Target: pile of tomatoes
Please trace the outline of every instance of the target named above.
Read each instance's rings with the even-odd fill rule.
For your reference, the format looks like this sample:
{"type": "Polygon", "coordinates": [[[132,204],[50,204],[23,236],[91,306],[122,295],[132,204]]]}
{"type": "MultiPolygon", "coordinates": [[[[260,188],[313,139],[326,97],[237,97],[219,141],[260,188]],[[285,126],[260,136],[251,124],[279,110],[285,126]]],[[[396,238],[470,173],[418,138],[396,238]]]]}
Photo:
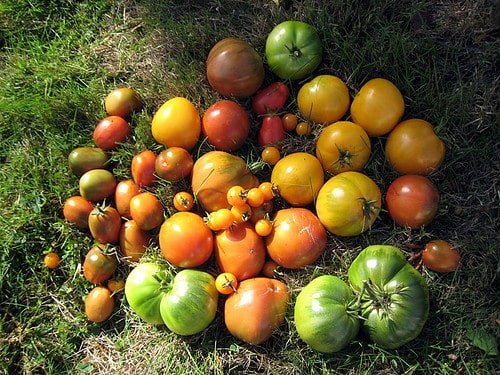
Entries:
{"type": "MultiPolygon", "coordinates": [[[[85,299],[86,315],[91,322],[103,322],[113,313],[115,292],[124,289],[128,304],[145,322],[164,325],[180,335],[191,335],[203,331],[214,319],[221,294],[224,301],[224,320],[229,333],[247,343],[261,344],[283,323],[290,295],[285,284],[276,277],[275,268],[298,269],[315,263],[327,248],[328,234],[345,237],[359,235],[372,227],[382,208],[382,193],[377,185],[363,170],[371,155],[371,138],[386,136],[385,153],[388,164],[402,175],[389,185],[385,196],[386,208],[397,225],[417,229],[429,223],[438,211],[439,192],[428,176],[439,168],[444,159],[445,147],[429,123],[421,119],[402,120],[404,113],[404,98],[398,88],[387,79],[375,78],[365,83],[351,101],[348,87],[339,77],[325,74],[313,77],[299,88],[296,98],[290,98],[290,88],[294,81],[310,77],[321,61],[322,45],[313,27],[298,21],[285,21],[270,33],[266,45],[266,60],[271,71],[283,80],[263,87],[265,68],[261,57],[248,43],[236,38],[223,39],[211,49],[207,59],[207,79],[212,88],[225,98],[210,105],[202,116],[194,104],[185,97],[170,98],[155,112],[151,125],[151,134],[163,151],[144,150],[132,158],[129,179],[118,181],[108,167],[110,153],[129,139],[131,114],[142,109],[140,96],[131,88],[116,88],[105,99],[106,117],[96,125],[93,136],[95,147],[81,147],[72,151],[68,158],[71,171],[79,177],[79,194],[66,200],[62,211],[67,222],[88,231],[96,242],[83,261],[83,277],[96,286],[85,299]],[[236,154],[246,148],[261,150],[261,159],[273,168],[268,181],[260,181],[243,158],[236,154]],[[288,138],[310,134],[313,126],[320,129],[314,154],[300,150],[283,152],[288,138]],[[188,180],[191,188],[177,191],[171,203],[177,212],[169,216],[155,188],[159,181],[183,187],[188,180]],[[122,261],[134,267],[125,281],[111,279],[122,261]],[[165,262],[140,262],[144,252],[159,249],[165,262]],[[245,108],[240,100],[251,97],[251,108],[245,108]],[[201,144],[211,150],[200,154],[201,144]]],[[[366,309],[372,295],[384,301],[390,296],[381,292],[385,285],[375,282],[388,263],[405,274],[394,294],[411,280],[416,299],[424,306],[407,335],[388,342],[385,331],[375,332],[373,340],[383,347],[394,348],[417,336],[426,319],[427,289],[421,275],[407,263],[399,250],[391,247],[377,246],[362,253],[349,270],[349,278],[356,296],[337,279],[322,280],[306,290],[334,293],[349,290],[333,304],[362,300],[366,309]],[[369,284],[361,275],[368,274],[369,284]]],[[[312,337],[312,332],[325,333],[329,328],[319,325],[324,316],[315,317],[307,307],[315,293],[310,292],[295,309],[300,336],[317,351],[338,351],[355,336],[360,322],[353,315],[370,314],[358,310],[344,312],[352,329],[334,327],[345,334],[342,342],[324,342],[325,338],[312,337]]],[[[422,259],[429,268],[441,272],[451,271],[458,265],[459,253],[444,241],[431,243],[422,253],[422,259]]],[[[395,314],[405,315],[415,301],[408,301],[408,307],[395,314]]],[[[407,325],[404,319],[395,324],[407,325]]]]}

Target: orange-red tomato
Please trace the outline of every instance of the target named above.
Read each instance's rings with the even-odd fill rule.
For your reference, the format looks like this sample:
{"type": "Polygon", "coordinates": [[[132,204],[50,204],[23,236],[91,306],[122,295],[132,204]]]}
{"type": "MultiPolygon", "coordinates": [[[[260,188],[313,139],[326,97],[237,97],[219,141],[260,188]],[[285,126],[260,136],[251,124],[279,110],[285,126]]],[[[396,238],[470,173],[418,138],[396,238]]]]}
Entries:
{"type": "Polygon", "coordinates": [[[88,320],[93,322],[100,323],[108,319],[111,315],[114,309],[115,301],[110,290],[106,287],[102,286],[97,286],[89,292],[85,300],[85,312],[88,320]]]}
{"type": "Polygon", "coordinates": [[[252,211],[252,207],[249,205],[245,203],[245,204],[234,206],[232,206],[230,210],[233,215],[235,223],[243,223],[248,221],[251,219],[252,211]]]}
{"type": "Polygon", "coordinates": [[[158,154],[155,164],[155,172],[159,177],[172,182],[178,181],[188,176],[192,170],[194,162],[192,156],[186,149],[179,147],[170,147],[158,154]]]}
{"type": "Polygon", "coordinates": [[[287,113],[282,116],[282,119],[284,130],[289,132],[294,131],[298,123],[298,118],[295,114],[291,113],[287,113]]]}
{"type": "Polygon", "coordinates": [[[311,134],[312,130],[312,129],[311,125],[308,122],[300,121],[295,128],[296,134],[300,136],[305,136],[311,134]]]}
{"type": "Polygon", "coordinates": [[[430,269],[437,272],[444,273],[450,272],[456,270],[460,262],[460,254],[449,242],[442,240],[434,240],[427,243],[422,253],[422,262],[430,269]]]}
{"type": "Polygon", "coordinates": [[[154,183],[155,179],[155,165],[157,156],[153,151],[149,150],[145,150],[134,156],[131,163],[131,171],[132,177],[134,181],[139,187],[150,186],[154,183]]]}
{"type": "Polygon", "coordinates": [[[44,263],[47,268],[52,269],[56,269],[60,264],[60,256],[55,252],[48,252],[44,257],[44,263]]]}
{"type": "Polygon", "coordinates": [[[75,224],[79,228],[83,229],[88,228],[88,219],[90,214],[94,208],[91,202],[80,196],[74,196],[67,199],[64,204],[63,209],[63,215],[65,219],[69,222],[75,224]]]}
{"type": "Polygon", "coordinates": [[[262,274],[267,277],[271,278],[276,277],[279,267],[280,267],[275,261],[271,260],[267,260],[264,264],[262,271],[262,274]]]}
{"type": "Polygon", "coordinates": [[[133,262],[138,262],[146,250],[151,240],[151,235],[148,231],[141,229],[135,220],[129,220],[124,222],[121,228],[119,241],[120,245],[120,250],[124,257],[133,262]]]}
{"type": "Polygon", "coordinates": [[[99,284],[104,282],[111,278],[117,267],[117,260],[115,255],[106,253],[107,249],[105,245],[99,244],[92,247],[86,255],[83,265],[83,275],[88,281],[94,284],[99,284]]]}
{"type": "Polygon", "coordinates": [[[260,219],[254,224],[256,233],[261,236],[264,237],[268,236],[272,231],[273,229],[273,224],[269,219],[263,218],[261,219],[260,219]]]}
{"type": "Polygon", "coordinates": [[[246,192],[246,191],[242,186],[236,185],[231,187],[230,187],[227,192],[226,197],[227,201],[230,206],[238,206],[246,204],[247,197],[246,192]]]}
{"type": "Polygon", "coordinates": [[[144,230],[151,230],[161,225],[164,220],[164,210],[162,205],[158,198],[152,192],[143,192],[133,197],[130,201],[130,214],[133,220],[135,220],[139,227],[144,230]]]}
{"type": "Polygon", "coordinates": [[[218,292],[222,294],[227,295],[235,292],[238,285],[238,281],[236,277],[236,276],[231,273],[227,272],[225,272],[218,275],[215,280],[215,285],[218,292]]]}
{"type": "Polygon", "coordinates": [[[234,223],[234,216],[233,212],[229,209],[225,208],[222,208],[218,210],[210,213],[207,220],[207,224],[211,230],[216,231],[224,230],[230,228],[234,223]]]}
{"type": "Polygon", "coordinates": [[[112,296],[113,295],[124,290],[125,285],[125,281],[120,279],[111,279],[107,281],[107,288],[112,292],[112,296]]]}
{"type": "Polygon", "coordinates": [[[121,143],[125,142],[128,136],[130,131],[128,122],[120,116],[108,116],[99,121],[94,130],[93,135],[94,144],[104,150],[110,150],[116,148],[121,143]]]}
{"type": "Polygon", "coordinates": [[[272,166],[273,166],[281,159],[281,155],[280,151],[277,147],[273,146],[266,146],[263,150],[261,154],[261,156],[264,162],[272,166]]]}
{"type": "Polygon", "coordinates": [[[110,243],[114,243],[118,242],[121,225],[121,216],[115,208],[109,205],[105,206],[101,206],[97,205],[89,215],[89,229],[92,236],[95,240],[103,244],[110,243]]]}
{"type": "Polygon", "coordinates": [[[175,194],[173,200],[173,204],[176,210],[181,211],[190,211],[194,206],[194,198],[192,194],[188,192],[184,191],[175,194]]]}
{"type": "Polygon", "coordinates": [[[246,202],[249,206],[254,207],[258,207],[262,205],[264,203],[265,199],[264,193],[258,187],[254,187],[254,188],[249,189],[247,193],[247,198],[246,202]]]}
{"type": "Polygon", "coordinates": [[[128,179],[119,182],[116,187],[114,198],[115,203],[115,207],[122,217],[129,219],[131,219],[130,210],[130,201],[132,198],[140,193],[140,189],[138,185],[132,180],[128,179]]]}
{"type": "Polygon", "coordinates": [[[272,200],[275,196],[275,188],[272,183],[268,181],[261,182],[258,188],[262,191],[264,195],[265,201],[268,201],[272,200]]]}
{"type": "Polygon", "coordinates": [[[104,103],[106,112],[109,116],[114,115],[119,116],[123,118],[128,118],[133,113],[141,110],[142,106],[141,100],[137,92],[131,88],[125,87],[117,88],[111,91],[106,97],[104,103]]]}

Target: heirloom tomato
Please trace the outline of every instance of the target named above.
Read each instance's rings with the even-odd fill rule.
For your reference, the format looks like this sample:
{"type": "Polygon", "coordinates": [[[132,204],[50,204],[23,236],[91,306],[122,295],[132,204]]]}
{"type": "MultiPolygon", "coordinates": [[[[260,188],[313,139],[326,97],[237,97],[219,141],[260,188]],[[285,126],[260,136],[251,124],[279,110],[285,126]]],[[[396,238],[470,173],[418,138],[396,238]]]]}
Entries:
{"type": "Polygon", "coordinates": [[[149,150],[145,150],[135,155],[132,159],[131,166],[131,171],[132,177],[134,181],[139,187],[150,186],[154,183],[155,179],[155,165],[157,156],[153,151],[149,150]]]}
{"type": "Polygon", "coordinates": [[[232,274],[227,272],[225,272],[218,275],[215,280],[216,289],[217,289],[219,293],[226,295],[230,294],[236,291],[236,289],[238,285],[238,281],[235,275],[232,274]]]}
{"type": "Polygon", "coordinates": [[[90,232],[93,238],[97,241],[104,244],[109,243],[114,243],[118,242],[121,225],[121,216],[115,208],[109,205],[105,206],[97,205],[90,214],[88,223],[90,232]]]}
{"type": "Polygon", "coordinates": [[[128,122],[120,116],[108,116],[98,122],[93,133],[93,138],[95,145],[104,150],[110,150],[116,148],[121,143],[126,141],[130,131],[128,122]]]}
{"type": "Polygon", "coordinates": [[[460,254],[449,242],[442,240],[433,240],[427,243],[422,253],[422,261],[429,269],[436,272],[445,273],[453,271],[458,267],[460,260],[460,254]]]}
{"type": "Polygon", "coordinates": [[[189,211],[194,207],[194,203],[195,203],[193,195],[191,193],[184,191],[180,191],[182,192],[178,192],[174,195],[173,202],[174,208],[179,211],[189,211]]]}
{"type": "Polygon", "coordinates": [[[75,224],[79,228],[83,229],[88,228],[88,219],[90,214],[94,208],[92,203],[84,198],[80,196],[73,196],[65,200],[63,207],[63,215],[65,219],[69,222],[75,224]]]}
{"type": "Polygon", "coordinates": [[[108,249],[106,245],[98,244],[90,249],[86,255],[83,265],[83,275],[90,283],[99,284],[104,282],[111,278],[117,267],[117,259],[115,254],[108,254],[108,249]]]}
{"type": "Polygon", "coordinates": [[[280,143],[286,138],[286,133],[285,133],[281,117],[277,115],[267,115],[262,119],[262,123],[258,135],[258,142],[260,146],[273,145],[277,147],[281,147],[280,143]]]}
{"type": "Polygon", "coordinates": [[[104,169],[93,169],[84,173],[79,180],[79,189],[81,197],[93,202],[100,201],[113,195],[117,184],[116,179],[112,173],[104,169]]]}
{"type": "Polygon", "coordinates": [[[108,115],[112,115],[119,116],[123,118],[127,118],[135,112],[140,111],[142,107],[142,103],[140,98],[137,92],[131,88],[125,87],[117,88],[111,91],[106,97],[104,103],[105,109],[108,115]]]}
{"type": "Polygon", "coordinates": [[[138,262],[146,250],[151,240],[151,235],[148,231],[141,229],[134,219],[123,222],[120,232],[119,242],[122,255],[129,260],[133,262],[138,262]]]}
{"type": "Polygon", "coordinates": [[[68,157],[68,162],[70,170],[77,176],[79,177],[89,170],[96,169],[105,169],[107,164],[109,160],[109,156],[105,151],[100,148],[96,147],[78,147],[71,151],[68,157]]]}
{"type": "Polygon", "coordinates": [[[106,287],[102,286],[97,286],[90,291],[85,300],[85,312],[88,320],[93,322],[100,323],[108,319],[111,315],[113,311],[115,305],[115,301],[110,290],[106,287]]]}
{"type": "Polygon", "coordinates": [[[194,162],[192,156],[187,150],[180,147],[170,147],[158,154],[155,163],[155,172],[159,177],[172,182],[178,181],[188,176],[192,170],[194,162]]]}
{"type": "Polygon", "coordinates": [[[259,115],[274,115],[281,111],[286,103],[289,96],[289,92],[288,88],[284,83],[280,82],[275,82],[264,88],[258,91],[252,100],[252,108],[255,113],[259,115]]]}
{"type": "Polygon", "coordinates": [[[119,182],[116,187],[114,196],[115,206],[118,211],[120,215],[128,219],[131,219],[130,210],[130,202],[132,198],[140,193],[140,187],[133,180],[130,179],[119,182]]]}
{"type": "Polygon", "coordinates": [[[44,257],[44,263],[47,268],[52,269],[56,269],[58,266],[59,268],[60,262],[61,260],[59,255],[55,252],[48,252],[44,257]]]}
{"type": "Polygon", "coordinates": [[[142,192],[135,196],[130,201],[130,215],[140,228],[144,230],[151,230],[160,226],[164,221],[164,216],[165,216],[163,207],[156,195],[150,192],[142,192]]]}
{"type": "Polygon", "coordinates": [[[265,146],[263,150],[262,149],[261,157],[263,161],[271,166],[273,166],[281,159],[281,155],[280,151],[277,147],[273,146],[265,146]]]}

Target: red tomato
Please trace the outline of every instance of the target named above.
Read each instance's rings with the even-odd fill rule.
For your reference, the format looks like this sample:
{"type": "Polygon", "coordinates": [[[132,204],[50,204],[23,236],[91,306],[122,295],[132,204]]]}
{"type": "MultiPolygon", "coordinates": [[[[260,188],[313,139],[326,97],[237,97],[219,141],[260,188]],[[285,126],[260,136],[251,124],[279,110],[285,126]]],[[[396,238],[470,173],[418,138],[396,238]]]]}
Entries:
{"type": "Polygon", "coordinates": [[[48,252],[44,257],[44,263],[47,268],[51,269],[55,269],[59,266],[60,262],[60,257],[57,253],[53,252],[48,252]]]}
{"type": "Polygon", "coordinates": [[[247,138],[250,130],[250,119],[245,109],[236,102],[228,100],[222,100],[215,103],[208,108],[205,113],[202,120],[202,130],[209,143],[213,145],[217,150],[228,151],[234,151],[238,149],[243,145],[247,138]]]}
{"type": "Polygon", "coordinates": [[[445,273],[453,271],[458,267],[460,260],[460,254],[449,242],[442,240],[434,240],[427,243],[422,253],[422,262],[430,269],[437,272],[445,273]]]}
{"type": "Polygon", "coordinates": [[[64,204],[63,209],[63,214],[65,219],[69,222],[75,224],[79,228],[83,229],[88,228],[88,219],[90,214],[94,208],[91,202],[80,196],[74,196],[67,199],[64,204]]]}
{"type": "Polygon", "coordinates": [[[279,266],[276,262],[272,260],[267,260],[269,261],[266,261],[263,267],[262,272],[263,275],[270,278],[276,277],[276,276],[278,273],[279,266]]]}
{"type": "Polygon", "coordinates": [[[405,175],[398,178],[392,182],[387,191],[386,198],[386,202],[389,214],[398,225],[408,227],[412,229],[417,229],[429,223],[437,213],[439,201],[439,193],[436,187],[427,177],[416,175],[405,175]]]}
{"type": "Polygon", "coordinates": [[[151,230],[161,225],[164,220],[164,210],[162,205],[158,198],[152,192],[143,192],[133,197],[130,202],[130,214],[140,228],[144,230],[151,230]]]}
{"type": "Polygon", "coordinates": [[[284,130],[283,123],[281,117],[275,115],[270,116],[266,116],[263,118],[261,126],[259,130],[258,137],[258,142],[260,146],[275,145],[279,145],[286,138],[286,134],[284,130]]]}
{"type": "Polygon", "coordinates": [[[96,126],[93,133],[93,138],[95,145],[104,150],[110,150],[116,148],[121,143],[126,141],[130,131],[128,122],[121,117],[117,116],[108,116],[100,121],[96,126]]]}
{"type": "Polygon", "coordinates": [[[89,217],[89,227],[92,237],[97,241],[104,244],[109,243],[114,243],[118,242],[121,225],[121,217],[117,210],[113,207],[108,205],[109,206],[96,206],[90,214],[89,217]]]}
{"type": "Polygon", "coordinates": [[[90,249],[85,258],[83,265],[83,275],[90,283],[99,284],[104,282],[111,278],[117,267],[117,260],[115,255],[106,253],[107,249],[105,245],[99,244],[90,249]]]}
{"type": "Polygon", "coordinates": [[[199,215],[191,212],[177,212],[165,220],[160,229],[159,236],[159,243],[163,256],[171,263],[176,266],[186,268],[192,268],[200,266],[209,259],[213,251],[213,234],[199,215]]]}
{"type": "Polygon", "coordinates": [[[111,315],[113,311],[115,303],[114,297],[109,289],[103,286],[98,286],[90,291],[85,300],[85,312],[88,320],[94,322],[99,323],[104,321],[108,319],[111,315]]]}
{"type": "Polygon", "coordinates": [[[145,150],[134,156],[132,160],[131,167],[131,171],[134,182],[141,187],[146,186],[150,186],[154,183],[155,179],[154,173],[155,173],[156,154],[150,150],[145,150]]]}
{"type": "Polygon", "coordinates": [[[188,176],[192,170],[194,162],[192,156],[186,149],[179,147],[170,147],[158,154],[155,164],[155,172],[159,177],[172,182],[178,181],[188,176]]]}
{"type": "Polygon", "coordinates": [[[147,249],[152,237],[148,231],[141,229],[135,220],[129,220],[124,222],[121,228],[120,233],[119,241],[121,253],[129,260],[133,262],[138,262],[147,249]]]}
{"type": "Polygon", "coordinates": [[[136,91],[130,88],[122,87],[124,88],[117,88],[111,91],[107,96],[104,103],[106,112],[110,115],[114,115],[119,116],[123,118],[127,118],[133,113],[138,111],[142,109],[142,104],[141,100],[139,96],[136,91]]]}
{"type": "Polygon", "coordinates": [[[132,198],[140,193],[140,188],[133,180],[129,179],[129,180],[120,181],[116,186],[115,195],[115,206],[118,211],[120,215],[128,219],[131,219],[130,210],[130,201],[132,198]]]}
{"type": "Polygon", "coordinates": [[[289,96],[289,92],[288,88],[284,83],[280,82],[276,82],[271,84],[263,89],[257,92],[255,96],[252,101],[252,108],[255,113],[259,115],[272,115],[276,114],[282,110],[289,96]]]}

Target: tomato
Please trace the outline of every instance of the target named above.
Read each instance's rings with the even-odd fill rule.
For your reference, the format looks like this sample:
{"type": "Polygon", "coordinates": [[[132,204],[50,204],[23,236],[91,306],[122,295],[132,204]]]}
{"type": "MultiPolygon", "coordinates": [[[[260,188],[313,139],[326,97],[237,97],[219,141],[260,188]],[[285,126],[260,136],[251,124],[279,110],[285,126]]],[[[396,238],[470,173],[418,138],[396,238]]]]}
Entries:
{"type": "Polygon", "coordinates": [[[119,242],[122,255],[130,261],[134,262],[138,262],[147,249],[152,237],[148,231],[141,229],[135,220],[128,220],[123,223],[120,231],[119,242]]]}
{"type": "Polygon", "coordinates": [[[253,208],[261,206],[264,202],[265,198],[264,193],[257,187],[248,190],[247,194],[246,192],[247,198],[246,203],[253,208]]]}
{"type": "Polygon", "coordinates": [[[105,109],[108,115],[112,115],[119,116],[123,118],[127,118],[131,116],[134,112],[139,112],[142,108],[142,103],[140,98],[138,94],[135,90],[125,87],[117,88],[111,91],[106,97],[104,103],[105,109]]]}
{"type": "Polygon", "coordinates": [[[258,142],[260,146],[275,145],[279,147],[281,142],[286,138],[286,135],[281,118],[277,115],[266,115],[263,119],[258,135],[258,142]]]}
{"type": "Polygon", "coordinates": [[[218,295],[215,285],[215,280],[210,274],[198,270],[186,269],[181,271],[173,278],[164,267],[154,263],[141,263],[130,272],[125,284],[125,296],[131,308],[145,321],[151,324],[166,324],[171,331],[180,335],[191,335],[203,331],[213,320],[217,311],[218,295]]]}
{"type": "Polygon", "coordinates": [[[439,193],[436,187],[427,177],[418,175],[405,175],[399,177],[391,183],[387,191],[386,198],[386,203],[389,214],[396,224],[414,229],[419,228],[431,222],[437,212],[439,204],[439,193]]]}
{"type": "Polygon", "coordinates": [[[73,196],[65,200],[63,207],[63,215],[65,219],[69,222],[75,224],[79,228],[83,229],[88,228],[88,218],[90,214],[94,208],[91,202],[80,196],[73,196]]]}
{"type": "Polygon", "coordinates": [[[225,324],[229,332],[238,339],[250,344],[257,345],[262,343],[271,337],[275,330],[284,322],[289,296],[286,285],[281,281],[274,279],[262,277],[258,277],[241,281],[236,292],[230,295],[225,302],[224,313],[225,324]]]}
{"type": "Polygon", "coordinates": [[[89,215],[89,229],[92,236],[95,240],[103,244],[110,243],[114,243],[118,242],[121,225],[121,216],[115,208],[109,205],[103,206],[97,205],[89,215]]]}
{"type": "Polygon", "coordinates": [[[273,210],[274,206],[273,202],[271,201],[265,201],[261,206],[253,208],[252,209],[251,211],[250,222],[254,223],[254,224],[261,219],[268,218],[273,210]]]}
{"type": "Polygon", "coordinates": [[[333,353],[341,350],[355,338],[359,330],[360,325],[356,309],[352,308],[355,297],[350,287],[338,277],[330,275],[322,275],[312,280],[301,290],[296,299],[294,310],[294,319],[296,328],[300,338],[314,350],[325,353],[333,353]]]}
{"type": "Polygon", "coordinates": [[[232,206],[230,210],[233,215],[234,221],[236,223],[244,223],[250,220],[251,219],[252,211],[252,207],[246,203],[245,204],[232,206]]]}
{"type": "Polygon", "coordinates": [[[81,197],[93,202],[100,201],[114,194],[117,183],[115,178],[112,173],[104,169],[93,169],[84,173],[79,180],[79,189],[81,197]]]}
{"type": "Polygon", "coordinates": [[[279,210],[273,219],[273,230],[265,239],[267,250],[269,255],[277,264],[286,268],[297,269],[313,263],[322,255],[326,247],[327,237],[326,231],[317,217],[310,210],[303,208],[288,208],[279,210]]]}
{"type": "Polygon", "coordinates": [[[262,191],[264,195],[265,201],[271,201],[275,196],[275,189],[274,185],[270,182],[268,181],[263,181],[265,182],[260,183],[258,188],[262,191]]]}
{"type": "Polygon", "coordinates": [[[316,143],[316,155],[322,164],[324,170],[329,173],[336,174],[350,170],[361,171],[368,161],[371,153],[371,144],[368,135],[362,127],[350,121],[339,121],[324,128],[321,132],[316,143]]]}
{"type": "Polygon", "coordinates": [[[191,212],[177,212],[165,220],[160,229],[159,236],[159,242],[160,248],[164,257],[175,266],[186,268],[192,268],[200,266],[208,260],[213,252],[214,242],[212,231],[206,226],[201,216],[191,212]]]}
{"type": "Polygon", "coordinates": [[[116,187],[115,192],[114,198],[115,206],[120,215],[128,219],[131,219],[130,210],[130,201],[132,198],[140,193],[140,187],[133,180],[130,179],[119,182],[116,187]]]}
{"type": "Polygon", "coordinates": [[[350,100],[348,88],[340,78],[330,75],[320,75],[303,85],[299,90],[297,97],[297,105],[300,112],[304,118],[319,124],[329,124],[340,120],[346,113],[349,108],[350,100]]]}
{"type": "Polygon", "coordinates": [[[322,59],[323,48],[318,34],[315,28],[311,25],[304,22],[288,20],[281,23],[274,27],[267,37],[266,41],[265,50],[266,61],[269,66],[270,70],[282,79],[296,80],[300,80],[311,74],[318,66],[322,59]]]}
{"type": "Polygon", "coordinates": [[[271,183],[275,185],[281,197],[294,206],[307,206],[313,202],[324,182],[324,173],[320,161],[314,156],[304,152],[297,152],[288,155],[278,161],[272,170],[271,179],[271,183]]]}
{"type": "Polygon", "coordinates": [[[192,157],[188,151],[180,147],[170,147],[158,154],[155,164],[155,172],[159,177],[172,182],[178,181],[188,176],[192,170],[194,162],[192,157]]]}
{"type": "Polygon", "coordinates": [[[234,274],[239,281],[253,277],[259,274],[265,261],[266,251],[263,238],[256,233],[251,223],[241,223],[219,232],[215,235],[215,254],[218,267],[223,272],[228,272],[234,274]]]}
{"type": "Polygon", "coordinates": [[[460,254],[449,242],[442,240],[434,240],[427,243],[422,253],[422,261],[430,270],[442,273],[450,272],[456,270],[460,262],[460,254]]]}
{"type": "Polygon", "coordinates": [[[272,166],[274,166],[281,158],[280,150],[276,147],[272,146],[266,146],[263,150],[261,154],[261,156],[264,162],[272,166]]]}
{"type": "Polygon", "coordinates": [[[218,275],[215,280],[215,283],[217,291],[222,294],[227,295],[232,293],[235,292],[238,285],[238,281],[235,275],[232,274],[227,272],[225,272],[218,275]]]}
{"type": "Polygon", "coordinates": [[[252,108],[255,113],[259,115],[274,115],[281,111],[286,103],[289,96],[289,92],[288,88],[284,83],[280,82],[275,82],[258,91],[252,100],[252,108]]]}
{"type": "Polygon", "coordinates": [[[243,187],[238,185],[234,185],[229,188],[227,192],[226,197],[227,201],[230,206],[241,206],[246,204],[247,196],[247,192],[243,187]]]}
{"type": "Polygon", "coordinates": [[[108,248],[102,244],[93,246],[86,255],[83,265],[83,275],[90,283],[99,284],[104,282],[111,278],[117,267],[117,260],[115,254],[108,254],[108,248]]]}
{"type": "Polygon", "coordinates": [[[216,231],[224,230],[230,228],[234,223],[234,216],[233,212],[229,209],[225,208],[222,208],[209,214],[207,224],[211,230],[216,231]]]}
{"type": "Polygon", "coordinates": [[[210,151],[197,159],[193,167],[192,176],[192,190],[198,201],[207,212],[211,212],[221,208],[232,208],[227,200],[227,192],[232,186],[239,185],[246,189],[259,186],[259,182],[256,176],[253,175],[247,166],[246,162],[241,158],[223,151],[210,151]]]}
{"type": "Polygon", "coordinates": [[[115,301],[113,295],[112,297],[111,292],[107,287],[101,286],[97,286],[90,291],[85,300],[85,312],[88,320],[96,323],[100,323],[108,319],[111,315],[113,311],[115,305],[115,301]]]}
{"type": "Polygon", "coordinates": [[[269,219],[264,218],[257,220],[257,221],[254,225],[255,231],[259,236],[264,237],[268,236],[272,232],[273,228],[273,221],[272,223],[269,219]]]}
{"type": "Polygon", "coordinates": [[[239,104],[230,100],[221,100],[211,105],[206,111],[202,120],[202,131],[208,142],[213,145],[215,149],[229,152],[239,149],[244,143],[248,137],[250,129],[250,119],[245,109],[239,104]]]}
{"type": "Polygon", "coordinates": [[[380,136],[389,133],[399,121],[403,115],[405,106],[404,99],[399,89],[391,81],[381,78],[376,78],[370,80],[364,84],[354,98],[351,105],[351,110],[352,121],[364,128],[369,136],[380,136]]]}
{"type": "Polygon", "coordinates": [[[137,154],[132,158],[131,167],[131,171],[132,177],[134,181],[139,187],[150,186],[155,182],[155,177],[154,175],[155,171],[156,155],[153,151],[149,150],[145,150],[137,154]]]}
{"type": "Polygon", "coordinates": [[[52,269],[56,269],[60,264],[60,256],[55,252],[48,252],[44,257],[44,263],[47,268],[52,269]]]}
{"type": "Polygon", "coordinates": [[[291,113],[287,113],[282,116],[282,120],[283,124],[285,130],[289,132],[295,130],[298,123],[298,118],[295,114],[291,113]]]}
{"type": "Polygon", "coordinates": [[[347,171],[339,174],[329,179],[323,186],[318,194],[316,202],[316,211],[319,219],[324,226],[332,233],[338,236],[355,236],[364,232],[370,228],[379,215],[381,208],[381,194],[380,190],[373,180],[361,173],[353,171],[347,171]]]}
{"type": "Polygon", "coordinates": [[[173,200],[173,204],[176,210],[181,211],[190,211],[194,206],[194,198],[192,194],[188,192],[183,191],[175,194],[173,200]]]}
{"type": "Polygon", "coordinates": [[[120,292],[124,290],[125,284],[125,280],[111,279],[109,280],[108,280],[106,285],[108,289],[112,292],[112,296],[115,294],[120,292]]]}
{"type": "Polygon", "coordinates": [[[151,230],[160,226],[164,221],[164,210],[162,205],[158,198],[152,192],[143,192],[133,197],[130,201],[130,215],[140,228],[144,230],[151,230]]]}
{"type": "Polygon", "coordinates": [[[410,264],[406,260],[405,256],[398,248],[387,245],[373,245],[364,249],[354,260],[348,270],[349,282],[360,300],[361,325],[372,341],[381,347],[387,349],[395,349],[409,342],[419,335],[427,319],[429,311],[429,293],[427,284],[420,273],[410,264]]]}
{"type": "Polygon", "coordinates": [[[277,263],[272,260],[267,260],[264,264],[262,271],[262,274],[266,277],[271,278],[276,277],[277,273],[278,275],[279,266],[277,263]]]}
{"type": "Polygon", "coordinates": [[[434,172],[439,168],[443,161],[445,156],[446,148],[444,144],[436,134],[431,124],[426,121],[419,119],[411,119],[402,122],[395,127],[388,136],[385,146],[385,152],[386,158],[390,165],[397,171],[402,174],[411,174],[428,175],[434,172]]]}
{"type": "Polygon", "coordinates": [[[105,169],[109,160],[109,156],[105,151],[100,148],[96,147],[78,147],[71,151],[68,157],[68,162],[70,170],[77,176],[79,177],[89,170],[96,169],[105,169]]]}
{"type": "Polygon", "coordinates": [[[312,129],[311,125],[308,122],[300,121],[295,128],[296,134],[300,136],[305,136],[311,134],[312,130],[312,129]]]}
{"type": "Polygon", "coordinates": [[[130,131],[128,122],[121,117],[117,116],[108,116],[99,121],[94,130],[93,135],[93,139],[96,146],[104,150],[111,150],[119,146],[119,143],[125,142],[128,136],[130,131]]]}
{"type": "Polygon", "coordinates": [[[201,119],[198,111],[192,102],[183,97],[174,97],[163,104],[154,115],[152,122],[151,129],[153,137],[157,142],[167,147],[180,147],[190,151],[197,144],[201,131],[201,119]]]}
{"type": "Polygon", "coordinates": [[[244,98],[251,96],[258,90],[264,79],[265,72],[261,57],[247,42],[237,38],[225,38],[216,43],[209,52],[207,59],[207,78],[213,89],[222,95],[229,97],[244,98]]]}

